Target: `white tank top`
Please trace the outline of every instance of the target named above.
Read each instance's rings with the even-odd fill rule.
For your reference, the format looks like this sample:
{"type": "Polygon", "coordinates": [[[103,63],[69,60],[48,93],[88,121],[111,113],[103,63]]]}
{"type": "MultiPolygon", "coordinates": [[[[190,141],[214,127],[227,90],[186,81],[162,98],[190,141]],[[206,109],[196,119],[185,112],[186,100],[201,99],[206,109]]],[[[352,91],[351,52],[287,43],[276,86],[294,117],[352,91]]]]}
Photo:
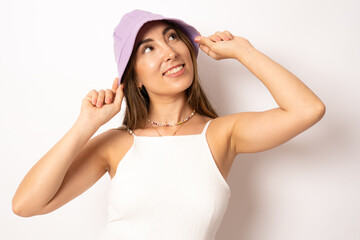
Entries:
{"type": "Polygon", "coordinates": [[[206,123],[201,134],[153,137],[147,136],[137,136],[131,130],[129,131],[134,137],[133,144],[118,165],[116,173],[111,181],[108,196],[108,219],[107,224],[99,236],[98,240],[215,240],[215,236],[226,210],[231,193],[229,186],[217,167],[207,142],[205,133],[211,120],[206,123]]]}

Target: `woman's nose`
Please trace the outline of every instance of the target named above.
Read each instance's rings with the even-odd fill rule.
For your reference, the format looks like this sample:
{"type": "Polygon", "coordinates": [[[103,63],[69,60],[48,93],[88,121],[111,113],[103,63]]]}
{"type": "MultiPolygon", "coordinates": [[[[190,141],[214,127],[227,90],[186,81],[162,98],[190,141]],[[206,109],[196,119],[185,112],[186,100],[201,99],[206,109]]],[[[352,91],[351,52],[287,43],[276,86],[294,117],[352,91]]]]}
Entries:
{"type": "Polygon", "coordinates": [[[164,46],[164,61],[167,61],[171,59],[175,59],[177,54],[176,55],[176,51],[169,46],[164,46]]]}

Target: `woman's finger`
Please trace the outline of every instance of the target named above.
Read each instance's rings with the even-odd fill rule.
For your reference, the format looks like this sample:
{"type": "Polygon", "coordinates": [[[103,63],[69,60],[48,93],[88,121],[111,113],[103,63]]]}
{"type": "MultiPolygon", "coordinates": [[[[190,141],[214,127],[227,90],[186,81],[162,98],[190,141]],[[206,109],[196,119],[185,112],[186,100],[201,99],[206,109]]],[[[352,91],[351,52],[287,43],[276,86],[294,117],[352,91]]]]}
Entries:
{"type": "Polygon", "coordinates": [[[111,89],[114,94],[116,93],[116,88],[117,90],[119,83],[118,85],[119,81],[119,79],[120,78],[116,77],[113,82],[112,87],[112,89],[111,89]]]}
{"type": "Polygon", "coordinates": [[[98,94],[96,105],[98,107],[102,107],[104,100],[105,96],[105,92],[104,90],[100,90],[99,89],[98,94]]]}
{"type": "Polygon", "coordinates": [[[92,102],[92,98],[93,92],[95,90],[90,90],[92,91],[89,91],[87,95],[84,97],[90,102],[92,102]]]}
{"type": "Polygon", "coordinates": [[[113,94],[112,90],[108,89],[106,89],[105,92],[105,103],[108,104],[112,103],[113,98],[113,94]]]}
{"type": "Polygon", "coordinates": [[[216,35],[212,35],[208,37],[209,39],[215,42],[218,41],[222,41],[222,39],[218,36],[216,35]]]}
{"type": "MultiPolygon", "coordinates": [[[[215,43],[206,37],[201,36],[197,36],[195,39],[195,41],[199,43],[201,47],[201,45],[203,45],[207,47],[208,49],[212,49],[215,43]]],[[[206,53],[210,52],[208,50],[207,52],[203,50],[206,53]]]]}
{"type": "Polygon", "coordinates": [[[206,47],[208,46],[202,45],[200,43],[199,47],[202,51],[208,55],[209,55],[210,49],[211,48],[206,47]]]}
{"type": "Polygon", "coordinates": [[[228,31],[226,30],[223,32],[233,40],[234,38],[234,36],[228,31]]]}
{"type": "Polygon", "coordinates": [[[92,90],[87,94],[87,98],[92,104],[93,105],[97,104],[96,103],[98,94],[96,90],[92,89],[94,90],[92,90]]]}
{"type": "Polygon", "coordinates": [[[123,90],[124,85],[122,84],[120,84],[118,88],[117,87],[114,101],[114,103],[116,111],[120,111],[121,107],[121,105],[123,98],[124,95],[123,90]]]}
{"type": "Polygon", "coordinates": [[[226,40],[231,40],[231,37],[224,33],[225,32],[220,32],[218,31],[214,34],[218,35],[222,40],[228,41],[226,40]]]}

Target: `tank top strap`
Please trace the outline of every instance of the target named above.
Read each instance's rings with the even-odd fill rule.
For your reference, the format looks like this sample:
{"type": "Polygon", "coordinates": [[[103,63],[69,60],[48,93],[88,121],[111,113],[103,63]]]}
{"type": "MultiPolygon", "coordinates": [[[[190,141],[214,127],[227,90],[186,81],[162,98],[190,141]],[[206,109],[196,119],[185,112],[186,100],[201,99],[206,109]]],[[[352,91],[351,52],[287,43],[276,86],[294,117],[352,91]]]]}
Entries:
{"type": "Polygon", "coordinates": [[[210,122],[214,119],[212,119],[208,121],[205,126],[201,134],[204,135],[205,134],[210,122]]]}

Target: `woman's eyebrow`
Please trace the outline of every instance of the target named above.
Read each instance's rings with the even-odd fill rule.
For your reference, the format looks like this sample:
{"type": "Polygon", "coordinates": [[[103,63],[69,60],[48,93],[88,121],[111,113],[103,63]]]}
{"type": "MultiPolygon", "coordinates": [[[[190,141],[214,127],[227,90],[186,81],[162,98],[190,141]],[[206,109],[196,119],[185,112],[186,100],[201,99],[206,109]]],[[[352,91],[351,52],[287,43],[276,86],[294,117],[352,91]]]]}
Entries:
{"type": "MultiPolygon", "coordinates": [[[[135,49],[137,50],[141,45],[152,41],[154,40],[150,38],[146,38],[148,39],[145,39],[139,42],[136,47],[135,49]]],[[[174,28],[170,26],[169,26],[167,27],[163,30],[162,35],[164,35],[170,30],[174,28]]]]}

